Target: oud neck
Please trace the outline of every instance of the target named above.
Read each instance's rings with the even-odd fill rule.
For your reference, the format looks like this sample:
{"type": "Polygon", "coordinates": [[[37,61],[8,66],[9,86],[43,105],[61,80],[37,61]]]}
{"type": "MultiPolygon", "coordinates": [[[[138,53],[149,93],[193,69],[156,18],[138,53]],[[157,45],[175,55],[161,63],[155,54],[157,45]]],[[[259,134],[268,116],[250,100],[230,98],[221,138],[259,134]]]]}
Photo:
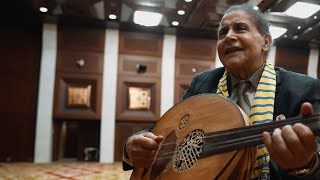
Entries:
{"type": "Polygon", "coordinates": [[[316,135],[319,135],[320,123],[320,114],[316,114],[306,118],[297,117],[288,119],[281,121],[276,121],[268,123],[248,126],[231,129],[215,132],[210,133],[206,133],[206,138],[205,143],[202,154],[201,154],[200,158],[202,158],[225,152],[241,149],[258,145],[263,144],[262,135],[263,132],[268,132],[272,135],[275,128],[280,128],[286,125],[292,125],[296,123],[302,123],[309,127],[316,135]]]}

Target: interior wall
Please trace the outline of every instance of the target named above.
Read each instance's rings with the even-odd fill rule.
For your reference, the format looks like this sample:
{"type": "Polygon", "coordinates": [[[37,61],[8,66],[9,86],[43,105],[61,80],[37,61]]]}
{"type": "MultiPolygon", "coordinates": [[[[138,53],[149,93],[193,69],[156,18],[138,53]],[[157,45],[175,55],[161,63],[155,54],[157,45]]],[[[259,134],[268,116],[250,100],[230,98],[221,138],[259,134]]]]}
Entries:
{"type": "MultiPolygon", "coordinates": [[[[55,82],[55,89],[53,115],[54,132],[53,155],[53,160],[57,160],[74,159],[82,161],[88,159],[89,153],[85,153],[90,149],[95,149],[95,151],[99,151],[101,112],[102,90],[102,83],[104,51],[105,29],[99,28],[79,26],[75,27],[62,26],[58,26],[57,58],[55,82]],[[70,147],[67,143],[71,136],[74,140],[74,146],[70,147]]],[[[89,160],[95,161],[99,160],[95,155],[94,158],[89,160]]]]}
{"type": "Polygon", "coordinates": [[[150,128],[154,122],[158,120],[160,116],[161,79],[161,71],[163,43],[163,36],[156,34],[148,34],[128,32],[121,31],[119,37],[119,51],[117,91],[116,110],[115,148],[114,150],[115,154],[114,159],[116,161],[121,161],[123,145],[125,141],[131,134],[140,130],[150,128]]]}
{"type": "Polygon", "coordinates": [[[216,41],[211,39],[196,38],[182,37],[178,37],[177,39],[175,57],[175,96],[174,102],[175,104],[181,101],[184,93],[189,87],[189,85],[192,79],[196,74],[210,69],[214,69],[216,64],[215,59],[216,61],[216,41]]]}
{"type": "Polygon", "coordinates": [[[38,88],[40,64],[42,34],[41,27],[34,26],[32,27],[23,27],[1,28],[0,35],[0,80],[1,84],[0,93],[0,140],[1,144],[0,153],[0,161],[33,161],[34,155],[35,129],[37,106],[38,88]]]}
{"type": "MultiPolygon", "coordinates": [[[[1,50],[0,57],[0,79],[3,84],[0,89],[0,96],[1,100],[0,107],[0,115],[1,119],[0,126],[0,142],[6,145],[1,146],[0,155],[0,161],[32,161],[34,158],[35,125],[37,108],[37,103],[41,48],[42,34],[41,27],[35,27],[31,28],[12,28],[2,29],[0,34],[1,38],[0,45],[1,50]]],[[[298,49],[282,47],[277,47],[275,65],[284,67],[289,70],[307,74],[308,72],[309,49],[298,49]]],[[[117,144],[116,149],[117,156],[116,160],[121,160],[121,153],[122,141],[133,132],[150,126],[150,123],[145,121],[139,124],[135,121],[127,122],[130,117],[120,114],[120,118],[118,118],[117,133],[115,140],[117,144]],[[127,119],[121,121],[121,117],[127,119]]],[[[91,138],[97,138],[96,132],[99,132],[99,125],[94,125],[89,127],[89,131],[78,129],[77,132],[84,131],[78,137],[85,137],[86,133],[95,132],[91,138]]],[[[130,71],[122,69],[118,79],[132,79],[132,75],[130,71]]],[[[187,87],[189,82],[181,80],[181,87],[175,97],[179,97],[187,87]]],[[[147,62],[153,62],[149,56],[140,53],[134,53],[129,57],[133,57],[130,62],[134,61],[136,56],[144,58],[148,57],[147,62]]],[[[156,80],[151,80],[151,84],[154,82],[160,83],[161,74],[156,74],[156,80]]],[[[204,64],[208,65],[206,61],[202,61],[197,58],[192,57],[191,60],[195,58],[194,65],[198,62],[205,62],[204,64]]],[[[133,52],[136,45],[127,46],[129,52],[133,52]]],[[[209,63],[212,63],[214,68],[215,51],[213,51],[212,62],[210,57],[209,63]]],[[[318,63],[316,73],[320,78],[320,63],[318,63]]],[[[186,69],[192,71],[193,66],[185,65],[186,69]]],[[[148,45],[142,43],[137,46],[143,48],[148,45]]],[[[66,154],[75,156],[74,152],[66,152],[66,154]]],[[[161,59],[161,51],[155,57],[161,59]]],[[[123,52],[121,57],[125,57],[129,53],[123,52]]],[[[185,59],[178,56],[176,59],[180,58],[183,63],[185,59]]],[[[146,82],[143,78],[138,80],[139,82],[146,82]]],[[[157,112],[159,109],[159,104],[157,104],[157,112]]],[[[188,80],[191,78],[188,72],[188,80]]],[[[98,140],[93,144],[99,144],[98,140]]],[[[158,111],[155,118],[159,116],[158,111]]],[[[68,135],[74,138],[73,134],[68,135]]],[[[131,68],[130,63],[127,67],[131,68]]],[[[188,63],[193,62],[194,61],[187,61],[188,63]]],[[[149,76],[151,79],[155,76],[149,76]]],[[[112,71],[120,71],[113,69],[112,71]]],[[[130,119],[136,120],[134,117],[130,119]]],[[[70,126],[74,128],[78,126],[70,126]]],[[[90,138],[85,141],[90,141],[90,138]]],[[[99,116],[96,120],[101,118],[99,116]]],[[[76,153],[83,153],[77,151],[76,153]]]]}
{"type": "Polygon", "coordinates": [[[288,70],[308,75],[308,66],[310,49],[301,49],[285,47],[277,47],[276,55],[275,66],[278,66],[288,70]]]}

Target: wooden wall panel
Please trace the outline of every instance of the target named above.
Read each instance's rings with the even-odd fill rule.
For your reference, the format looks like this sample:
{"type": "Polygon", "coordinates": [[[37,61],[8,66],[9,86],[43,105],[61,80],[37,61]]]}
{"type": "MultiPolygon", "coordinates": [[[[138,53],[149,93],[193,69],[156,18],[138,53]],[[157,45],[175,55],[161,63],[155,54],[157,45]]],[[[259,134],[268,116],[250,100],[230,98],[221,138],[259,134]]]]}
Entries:
{"type": "Polygon", "coordinates": [[[0,60],[0,80],[1,84],[0,93],[0,97],[1,101],[0,106],[0,140],[1,144],[0,153],[0,162],[9,161],[33,161],[34,155],[34,148],[35,130],[37,106],[38,90],[41,52],[41,38],[42,36],[41,27],[23,27],[19,26],[19,28],[2,28],[0,35],[0,60]]]}
{"type": "Polygon", "coordinates": [[[310,49],[287,48],[289,47],[277,47],[276,53],[276,57],[275,66],[278,66],[286,69],[292,71],[304,74],[308,74],[307,73],[308,66],[309,54],[310,49]]]}
{"type": "Polygon", "coordinates": [[[179,37],[178,39],[177,37],[176,52],[176,56],[177,58],[186,59],[192,59],[215,61],[216,49],[216,40],[203,39],[187,38],[179,37]]]}
{"type": "Polygon", "coordinates": [[[214,69],[215,65],[216,45],[216,40],[201,39],[178,37],[177,40],[176,48],[175,71],[175,82],[174,99],[174,103],[177,103],[181,101],[184,93],[188,88],[194,75],[201,72],[211,69],[214,69]]]}
{"type": "Polygon", "coordinates": [[[163,36],[143,33],[120,32],[119,52],[118,73],[116,112],[115,150],[115,161],[121,161],[122,159],[123,145],[127,138],[134,133],[140,130],[148,128],[156,121],[160,118],[160,106],[161,102],[160,98],[161,92],[161,72],[163,36]]]}
{"type": "Polygon", "coordinates": [[[65,119],[94,119],[98,120],[101,115],[101,108],[102,86],[102,77],[97,75],[89,74],[80,74],[64,73],[60,73],[56,75],[55,89],[54,112],[54,118],[65,119]],[[87,88],[89,85],[91,88],[90,93],[89,104],[91,104],[87,107],[68,106],[68,102],[69,95],[67,89],[70,87],[83,88],[87,88]]]}
{"type": "Polygon", "coordinates": [[[104,29],[100,28],[76,27],[75,27],[58,26],[58,49],[69,50],[83,51],[96,52],[103,52],[104,50],[105,33],[104,29]]]}
{"type": "Polygon", "coordinates": [[[0,82],[3,83],[2,87],[0,92],[1,92],[0,96],[3,103],[0,108],[0,112],[13,112],[32,113],[36,114],[37,95],[38,91],[37,92],[38,86],[38,77],[34,77],[24,74],[3,74],[3,76],[0,76],[0,82]]]}
{"type": "Polygon", "coordinates": [[[175,68],[175,87],[174,102],[177,103],[181,101],[184,93],[187,90],[192,79],[196,74],[210,69],[213,69],[215,65],[212,61],[198,60],[188,60],[176,59],[175,68]]]}
{"type": "Polygon", "coordinates": [[[54,118],[79,119],[100,119],[101,114],[102,84],[101,86],[102,80],[104,49],[104,45],[105,33],[104,29],[100,28],[74,27],[58,27],[58,43],[56,76],[54,106],[54,118]],[[86,109],[80,108],[70,108],[66,106],[66,101],[68,97],[66,92],[67,88],[74,86],[81,87],[85,85],[90,85],[92,86],[90,101],[92,106],[86,109]],[[79,59],[82,59],[84,64],[81,68],[77,64],[79,59]]]}
{"type": "Polygon", "coordinates": [[[117,100],[116,119],[120,121],[156,121],[160,116],[160,110],[161,68],[161,61],[162,49],[163,37],[158,35],[126,32],[120,32],[119,53],[118,73],[117,96],[117,100]],[[150,93],[149,97],[150,101],[140,102],[145,103],[150,103],[149,107],[136,109],[131,107],[130,102],[135,98],[130,98],[129,89],[133,88],[140,88],[140,92],[150,93]],[[140,65],[144,67],[144,71],[138,71],[140,65]]]}
{"type": "Polygon", "coordinates": [[[61,72],[66,72],[81,73],[102,74],[103,72],[103,53],[85,52],[81,51],[77,51],[59,50],[59,52],[57,55],[57,70],[61,72]],[[81,66],[80,62],[84,64],[81,66]]]}
{"type": "Polygon", "coordinates": [[[65,158],[70,155],[79,160],[84,160],[84,148],[88,146],[99,147],[99,136],[96,134],[100,132],[101,105],[102,97],[103,60],[104,56],[105,28],[74,27],[58,26],[58,45],[56,71],[54,106],[53,114],[55,131],[54,140],[53,159],[57,160],[65,158]],[[76,136],[77,143],[71,147],[63,142],[70,142],[76,136]],[[63,131],[63,124],[70,124],[72,121],[72,126],[69,126],[63,131]]]}
{"type": "Polygon", "coordinates": [[[212,61],[198,60],[192,60],[176,59],[176,69],[175,74],[177,78],[186,78],[190,79],[191,78],[198,73],[214,68],[214,64],[215,65],[212,61]]]}
{"type": "Polygon", "coordinates": [[[161,58],[157,57],[147,56],[127,55],[125,54],[123,55],[119,55],[119,60],[118,73],[122,74],[123,75],[134,76],[141,77],[141,76],[145,77],[149,76],[158,77],[161,73],[161,58]],[[144,72],[140,72],[138,71],[139,67],[137,66],[142,65],[146,67],[145,71],[144,72]]]}
{"type": "Polygon", "coordinates": [[[192,78],[187,78],[189,79],[184,78],[182,79],[176,79],[175,84],[174,100],[175,104],[181,101],[182,101],[183,96],[186,90],[188,89],[191,82],[192,78]]]}
{"type": "Polygon", "coordinates": [[[11,112],[0,112],[1,116],[1,133],[0,131],[1,137],[0,136],[1,143],[0,158],[0,162],[19,162],[23,161],[32,162],[34,157],[34,148],[35,126],[35,113],[11,112]]]}
{"type": "Polygon", "coordinates": [[[119,121],[129,120],[134,121],[157,121],[160,117],[160,78],[147,78],[141,77],[141,78],[121,76],[118,80],[117,102],[116,115],[116,119],[119,121]],[[135,87],[150,90],[150,109],[129,109],[129,101],[130,97],[129,90],[130,87],[135,87]]]}
{"type": "Polygon", "coordinates": [[[122,54],[142,55],[160,57],[162,56],[163,36],[151,34],[143,33],[122,32],[120,32],[119,53],[122,54]]]}

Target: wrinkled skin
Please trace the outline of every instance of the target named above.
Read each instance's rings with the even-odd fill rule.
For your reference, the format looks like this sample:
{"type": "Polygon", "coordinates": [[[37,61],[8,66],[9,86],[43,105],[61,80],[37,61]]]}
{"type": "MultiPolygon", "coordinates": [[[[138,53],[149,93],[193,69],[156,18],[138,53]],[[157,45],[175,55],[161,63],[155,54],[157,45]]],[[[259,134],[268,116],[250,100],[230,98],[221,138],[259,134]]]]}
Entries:
{"type": "Polygon", "coordinates": [[[240,12],[234,12],[227,14],[222,18],[218,32],[218,37],[217,48],[220,59],[225,68],[229,70],[233,74],[243,79],[244,79],[252,74],[264,64],[266,60],[268,51],[271,45],[272,41],[270,34],[261,35],[257,28],[255,23],[252,17],[248,14],[244,12],[238,11],[240,12]]]}
{"type": "MultiPolygon", "coordinates": [[[[272,160],[277,163],[280,168],[285,169],[294,169],[306,166],[312,159],[317,147],[317,143],[314,135],[310,128],[300,123],[297,123],[292,126],[288,124],[280,129],[279,128],[275,129],[272,136],[266,132],[263,133],[263,139],[272,160]]],[[[306,117],[313,114],[312,107],[310,103],[304,103],[301,107],[300,114],[301,116],[306,117]]]]}
{"type": "Polygon", "coordinates": [[[164,139],[162,136],[157,136],[150,132],[145,133],[137,135],[130,136],[126,144],[126,151],[130,160],[132,165],[135,167],[149,167],[151,164],[153,160],[156,153],[156,151],[159,147],[160,142],[164,139]]]}

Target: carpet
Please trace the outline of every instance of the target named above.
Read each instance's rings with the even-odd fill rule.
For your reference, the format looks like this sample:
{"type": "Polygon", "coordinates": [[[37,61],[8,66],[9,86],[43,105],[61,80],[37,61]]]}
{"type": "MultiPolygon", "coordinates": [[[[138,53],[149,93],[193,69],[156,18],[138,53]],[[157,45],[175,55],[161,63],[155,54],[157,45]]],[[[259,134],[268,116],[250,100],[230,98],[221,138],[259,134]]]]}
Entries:
{"type": "Polygon", "coordinates": [[[55,163],[0,163],[0,180],[63,180],[97,180],[101,179],[106,180],[129,180],[132,171],[123,171],[122,167],[120,162],[112,163],[102,163],[80,162],[59,162],[55,163]]]}

